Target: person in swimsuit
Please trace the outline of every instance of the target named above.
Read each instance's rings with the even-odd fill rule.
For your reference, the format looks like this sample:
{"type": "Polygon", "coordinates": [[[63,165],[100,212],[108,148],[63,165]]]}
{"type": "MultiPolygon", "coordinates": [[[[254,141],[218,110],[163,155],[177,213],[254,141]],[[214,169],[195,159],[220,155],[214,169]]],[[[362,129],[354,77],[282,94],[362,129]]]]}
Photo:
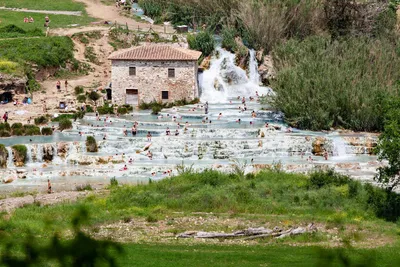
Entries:
{"type": "Polygon", "coordinates": [[[47,189],[48,194],[51,194],[52,193],[52,189],[50,180],[48,178],[48,191],[47,189]]]}
{"type": "Polygon", "coordinates": [[[171,135],[169,127],[167,127],[166,134],[168,136],[170,136],[171,135]]]}
{"type": "Polygon", "coordinates": [[[133,126],[131,130],[133,136],[136,136],[137,132],[137,130],[135,126],[133,126]]]}
{"type": "Polygon", "coordinates": [[[56,86],[57,89],[60,93],[61,88],[61,84],[60,81],[57,81],[56,86]]]}

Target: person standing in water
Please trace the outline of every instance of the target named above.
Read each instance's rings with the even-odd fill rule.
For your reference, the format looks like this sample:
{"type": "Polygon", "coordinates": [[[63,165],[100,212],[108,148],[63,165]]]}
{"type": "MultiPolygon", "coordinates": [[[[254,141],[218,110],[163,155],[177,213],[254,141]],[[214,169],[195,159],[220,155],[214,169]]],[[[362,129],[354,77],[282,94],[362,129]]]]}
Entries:
{"type": "Polygon", "coordinates": [[[206,102],[204,108],[205,106],[205,114],[208,114],[208,101],[206,102]]]}
{"type": "Polygon", "coordinates": [[[50,179],[48,179],[48,191],[47,189],[48,194],[51,194],[52,193],[52,189],[50,179]]]}

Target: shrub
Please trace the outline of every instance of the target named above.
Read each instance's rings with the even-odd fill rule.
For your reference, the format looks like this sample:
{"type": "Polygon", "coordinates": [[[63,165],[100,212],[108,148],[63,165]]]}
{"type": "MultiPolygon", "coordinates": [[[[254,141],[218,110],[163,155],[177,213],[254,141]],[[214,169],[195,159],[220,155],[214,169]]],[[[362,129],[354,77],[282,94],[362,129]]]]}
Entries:
{"type": "Polygon", "coordinates": [[[109,103],[106,103],[102,106],[97,108],[97,110],[100,115],[109,114],[114,114],[114,110],[113,106],[108,104],[109,103]]]}
{"type": "Polygon", "coordinates": [[[51,127],[43,127],[41,131],[42,135],[52,135],[53,133],[53,131],[51,127]]]}
{"type": "Polygon", "coordinates": [[[89,95],[89,97],[92,101],[96,101],[101,97],[97,92],[93,91],[91,91],[89,95]]]}
{"type": "Polygon", "coordinates": [[[215,43],[213,34],[207,31],[203,31],[197,34],[188,35],[187,40],[190,48],[196,50],[201,51],[205,57],[209,55],[214,51],[215,43]]]}
{"type": "Polygon", "coordinates": [[[94,113],[94,110],[92,106],[90,105],[86,105],[86,112],[92,113],[93,111],[94,113]]]}
{"type": "Polygon", "coordinates": [[[118,107],[117,111],[118,113],[123,115],[128,113],[128,111],[126,107],[118,107]]]}
{"type": "Polygon", "coordinates": [[[12,128],[11,134],[17,136],[23,136],[25,134],[24,129],[25,128],[14,128],[13,130],[12,128]]]}
{"type": "Polygon", "coordinates": [[[0,130],[0,137],[10,137],[11,135],[10,131],[2,130],[0,130]]]}
{"type": "Polygon", "coordinates": [[[11,128],[9,123],[0,123],[0,130],[11,131],[11,128]]]}
{"type": "Polygon", "coordinates": [[[12,130],[17,129],[22,129],[23,128],[23,124],[21,123],[15,123],[13,124],[12,124],[11,128],[12,130]]]}
{"type": "Polygon", "coordinates": [[[237,44],[235,40],[236,32],[237,31],[233,28],[224,28],[222,31],[222,47],[229,51],[234,52],[237,50],[237,44]]]}
{"type": "Polygon", "coordinates": [[[92,191],[93,189],[91,185],[89,184],[86,184],[82,185],[77,185],[76,187],[76,191],[92,191]]]}
{"type": "Polygon", "coordinates": [[[34,119],[34,123],[37,125],[46,124],[48,122],[48,118],[44,116],[39,116],[41,117],[38,117],[34,119]]]}
{"type": "Polygon", "coordinates": [[[86,95],[85,94],[81,94],[77,96],[77,101],[80,103],[84,103],[86,100],[86,95]]]}
{"type": "Polygon", "coordinates": [[[83,86],[76,86],[74,89],[75,95],[79,95],[84,93],[84,89],[83,86]]]}
{"type": "Polygon", "coordinates": [[[117,179],[114,177],[110,179],[110,186],[113,187],[118,186],[118,184],[119,184],[117,179]]]}
{"type": "Polygon", "coordinates": [[[87,136],[86,143],[86,148],[87,152],[98,152],[98,148],[95,138],[92,136],[87,136]]]}
{"type": "Polygon", "coordinates": [[[54,122],[58,122],[63,119],[74,119],[75,115],[76,114],[62,114],[57,117],[56,118],[52,118],[53,123],[54,122]]]}
{"type": "Polygon", "coordinates": [[[19,162],[25,163],[27,156],[27,147],[24,145],[15,145],[11,147],[14,153],[14,158],[19,162]]]}
{"type": "Polygon", "coordinates": [[[72,127],[72,121],[70,119],[64,118],[59,121],[59,130],[62,131],[66,129],[71,129],[72,127]]]}
{"type": "Polygon", "coordinates": [[[32,125],[24,125],[24,132],[26,136],[36,135],[40,135],[41,134],[40,129],[38,126],[32,125]]]}
{"type": "Polygon", "coordinates": [[[74,121],[76,121],[78,119],[83,119],[85,115],[85,111],[78,111],[74,113],[73,116],[74,121]]]}
{"type": "Polygon", "coordinates": [[[309,183],[309,187],[312,188],[322,188],[322,187],[331,185],[338,186],[344,185],[349,183],[351,180],[349,177],[341,174],[336,173],[333,169],[331,169],[327,171],[319,171],[313,172],[310,176],[309,183]]]}

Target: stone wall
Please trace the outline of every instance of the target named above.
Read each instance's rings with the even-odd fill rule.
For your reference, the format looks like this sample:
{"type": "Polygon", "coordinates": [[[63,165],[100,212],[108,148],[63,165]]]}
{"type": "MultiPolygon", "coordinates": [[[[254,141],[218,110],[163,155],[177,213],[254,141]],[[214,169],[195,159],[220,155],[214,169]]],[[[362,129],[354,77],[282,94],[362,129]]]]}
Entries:
{"type": "Polygon", "coordinates": [[[197,73],[198,69],[196,61],[132,61],[112,60],[112,102],[116,104],[125,104],[126,98],[126,89],[138,89],[138,103],[156,101],[171,102],[185,98],[191,100],[199,96],[197,78],[197,73]],[[161,100],[161,91],[169,91],[169,100],[161,100]],[[168,78],[168,68],[175,68],[175,78],[168,78]],[[129,67],[136,67],[136,75],[129,75],[129,67]]]}

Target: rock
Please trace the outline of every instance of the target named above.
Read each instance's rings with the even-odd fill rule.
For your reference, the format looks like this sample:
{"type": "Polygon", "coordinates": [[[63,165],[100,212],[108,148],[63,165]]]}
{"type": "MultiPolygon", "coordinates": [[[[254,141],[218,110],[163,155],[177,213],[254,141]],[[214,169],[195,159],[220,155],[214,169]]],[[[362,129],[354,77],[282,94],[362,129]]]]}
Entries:
{"type": "Polygon", "coordinates": [[[68,143],[63,142],[59,142],[61,143],[58,143],[57,148],[57,155],[60,157],[65,158],[68,152],[69,148],[68,143]]]}
{"type": "Polygon", "coordinates": [[[275,69],[274,69],[272,56],[268,55],[265,55],[262,61],[260,60],[261,63],[258,70],[259,70],[260,75],[262,83],[265,85],[270,85],[271,80],[275,79],[276,73],[275,69]]]}
{"type": "Polygon", "coordinates": [[[2,182],[8,184],[6,183],[10,183],[17,179],[17,178],[13,176],[9,176],[11,177],[3,178],[2,182]]]}
{"type": "Polygon", "coordinates": [[[26,160],[27,154],[27,150],[26,146],[22,145],[15,145],[17,146],[13,146],[12,149],[14,164],[16,167],[20,167],[24,166],[26,160]]]}
{"type": "Polygon", "coordinates": [[[4,92],[1,91],[6,91],[11,93],[14,94],[25,94],[26,92],[25,87],[26,89],[26,84],[28,80],[26,76],[21,77],[17,77],[13,75],[3,74],[5,73],[0,73],[0,94],[4,92]]]}
{"type": "Polygon", "coordinates": [[[211,56],[208,56],[204,58],[199,67],[200,68],[205,69],[203,70],[208,70],[210,67],[211,60],[211,56]]]}
{"type": "Polygon", "coordinates": [[[54,154],[54,147],[50,144],[47,144],[43,145],[43,153],[42,160],[46,162],[49,162],[53,160],[54,154]]]}
{"type": "Polygon", "coordinates": [[[8,153],[7,149],[3,146],[5,145],[0,145],[0,168],[7,168],[7,161],[9,156],[8,153]]]}
{"type": "Polygon", "coordinates": [[[313,141],[312,145],[313,149],[312,148],[312,153],[317,156],[323,156],[323,155],[325,148],[326,147],[324,147],[327,141],[324,137],[318,137],[313,141]]]}

